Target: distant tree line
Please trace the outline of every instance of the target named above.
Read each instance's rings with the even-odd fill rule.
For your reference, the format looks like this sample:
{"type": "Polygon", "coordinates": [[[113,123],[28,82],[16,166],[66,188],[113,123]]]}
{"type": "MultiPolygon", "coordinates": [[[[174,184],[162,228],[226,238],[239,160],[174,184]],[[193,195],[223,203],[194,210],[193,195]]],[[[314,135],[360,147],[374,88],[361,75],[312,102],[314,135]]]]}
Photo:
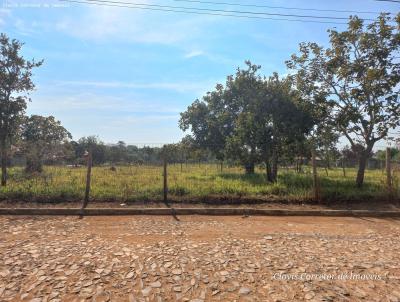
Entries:
{"type": "MultiPolygon", "coordinates": [[[[20,159],[19,163],[25,163],[27,172],[41,172],[43,164],[52,165],[86,165],[87,154],[90,150],[92,154],[93,165],[124,165],[163,164],[164,157],[169,163],[178,163],[211,162],[216,160],[212,153],[207,151],[197,149],[193,146],[185,145],[181,142],[177,144],[172,144],[156,146],[145,146],[128,145],[124,142],[120,141],[115,144],[107,144],[103,142],[96,136],[83,137],[77,140],[72,140],[70,135],[65,129],[65,139],[60,141],[59,136],[55,139],[47,137],[47,141],[39,135],[33,140],[33,135],[27,140],[21,140],[14,145],[10,154],[9,160],[15,159],[20,159]]],[[[56,129],[52,128],[53,136],[57,134],[56,129]]],[[[47,119],[44,116],[39,118],[47,119]]],[[[52,116],[48,119],[54,119],[52,116]]]]}
{"type": "Polygon", "coordinates": [[[200,150],[193,145],[191,141],[187,141],[184,139],[180,142],[176,144],[171,144],[156,146],[145,146],[130,145],[120,140],[115,144],[106,144],[100,140],[97,136],[82,137],[76,141],[70,141],[63,144],[63,147],[66,152],[63,161],[70,164],[85,164],[85,158],[84,156],[87,151],[92,151],[93,165],[102,165],[107,164],[111,165],[126,164],[133,164],[137,165],[150,164],[162,164],[165,158],[170,163],[180,163],[207,162],[216,161],[212,153],[206,150],[200,150]]]}

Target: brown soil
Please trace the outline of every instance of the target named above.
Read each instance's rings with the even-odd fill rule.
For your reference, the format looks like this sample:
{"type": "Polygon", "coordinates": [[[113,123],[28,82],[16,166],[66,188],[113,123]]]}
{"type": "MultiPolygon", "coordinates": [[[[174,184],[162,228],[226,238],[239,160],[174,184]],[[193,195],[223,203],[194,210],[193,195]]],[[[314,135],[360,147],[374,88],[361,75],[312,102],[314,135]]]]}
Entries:
{"type": "MultiPolygon", "coordinates": [[[[366,201],[362,202],[356,202],[348,203],[342,202],[325,204],[311,203],[289,203],[279,202],[257,203],[253,204],[249,203],[239,204],[218,204],[204,203],[170,202],[167,207],[180,208],[211,208],[215,207],[236,208],[247,208],[247,207],[263,209],[308,210],[322,210],[326,209],[345,210],[361,210],[392,211],[400,211],[400,202],[380,201],[366,201]]],[[[44,203],[20,201],[21,202],[3,200],[5,201],[0,201],[0,208],[79,208],[82,206],[82,202],[48,202],[44,203]]],[[[93,201],[88,204],[87,208],[167,208],[166,204],[162,202],[136,202],[132,203],[110,202],[105,202],[93,201]]]]}

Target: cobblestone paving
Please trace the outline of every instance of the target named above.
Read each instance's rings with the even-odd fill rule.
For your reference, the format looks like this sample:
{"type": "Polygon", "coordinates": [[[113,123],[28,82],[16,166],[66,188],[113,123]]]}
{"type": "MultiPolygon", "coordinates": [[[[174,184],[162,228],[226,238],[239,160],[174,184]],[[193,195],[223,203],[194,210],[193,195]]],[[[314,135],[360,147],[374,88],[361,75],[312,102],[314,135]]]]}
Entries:
{"type": "Polygon", "coordinates": [[[75,217],[20,217],[2,216],[0,220],[0,301],[30,301],[34,302],[53,301],[228,301],[400,301],[400,220],[378,219],[295,217],[222,217],[180,216],[178,221],[170,217],[135,216],[127,217],[86,217],[82,219],[75,217]]]}

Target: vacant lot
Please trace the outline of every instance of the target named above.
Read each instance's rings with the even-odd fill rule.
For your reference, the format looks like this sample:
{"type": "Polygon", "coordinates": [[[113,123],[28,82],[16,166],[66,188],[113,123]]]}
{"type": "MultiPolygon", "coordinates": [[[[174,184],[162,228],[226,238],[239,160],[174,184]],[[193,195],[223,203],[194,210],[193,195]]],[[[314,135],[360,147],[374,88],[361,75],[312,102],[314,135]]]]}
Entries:
{"type": "Polygon", "coordinates": [[[0,301],[230,301],[400,301],[400,221],[379,219],[287,217],[206,217],[186,216],[178,217],[179,221],[171,217],[87,217],[80,219],[73,217],[16,217],[2,216],[0,220],[1,233],[0,240],[0,301]]]}
{"type": "MultiPolygon", "coordinates": [[[[261,168],[257,168],[257,173],[253,175],[245,175],[241,167],[224,167],[222,171],[220,165],[210,164],[171,164],[168,168],[168,177],[169,199],[178,201],[183,200],[187,201],[208,200],[218,203],[219,200],[257,200],[270,201],[274,200],[305,201],[312,199],[312,179],[309,167],[304,167],[303,173],[297,173],[290,169],[281,169],[277,183],[271,184],[266,181],[265,174],[261,168]]],[[[0,199],[20,200],[56,201],[82,200],[84,192],[86,172],[84,167],[77,168],[59,167],[45,167],[44,173],[36,175],[25,174],[22,168],[10,168],[10,178],[8,186],[0,189],[0,199]]],[[[93,167],[91,198],[100,201],[155,201],[162,200],[163,192],[163,172],[161,166],[136,165],[138,166],[120,166],[114,171],[107,167],[93,167]]],[[[328,170],[321,169],[318,170],[321,178],[321,189],[322,197],[327,201],[351,201],[388,199],[388,192],[386,188],[386,176],[382,170],[367,170],[366,175],[366,184],[361,190],[354,187],[355,169],[346,169],[346,177],[341,169],[337,168],[328,170]]],[[[393,198],[399,197],[399,174],[395,171],[393,198]]]]}

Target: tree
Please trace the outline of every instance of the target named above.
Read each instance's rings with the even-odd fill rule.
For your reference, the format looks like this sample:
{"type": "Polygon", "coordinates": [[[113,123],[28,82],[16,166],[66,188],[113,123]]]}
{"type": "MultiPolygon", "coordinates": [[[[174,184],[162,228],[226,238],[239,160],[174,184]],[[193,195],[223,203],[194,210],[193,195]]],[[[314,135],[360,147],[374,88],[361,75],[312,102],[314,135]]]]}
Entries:
{"type": "Polygon", "coordinates": [[[217,84],[215,90],[206,94],[201,101],[197,99],[189,106],[185,112],[181,113],[181,117],[179,123],[179,127],[184,131],[190,130],[193,138],[193,145],[201,149],[211,151],[219,161],[224,159],[224,151],[227,137],[232,133],[234,125],[234,118],[233,113],[228,113],[225,108],[229,106],[224,98],[224,88],[222,84],[217,84]]]}
{"type": "MultiPolygon", "coordinates": [[[[391,160],[398,160],[400,157],[400,150],[394,147],[392,147],[388,150],[390,150],[390,156],[391,160]]],[[[379,150],[375,153],[375,157],[382,162],[385,162],[386,158],[386,150],[379,150]]]]}
{"type": "Polygon", "coordinates": [[[118,141],[116,145],[109,146],[107,156],[109,160],[113,163],[126,162],[127,160],[127,147],[124,141],[118,141]]]}
{"type": "Polygon", "coordinates": [[[318,150],[317,151],[321,157],[325,162],[325,168],[330,170],[332,161],[335,161],[340,155],[338,150],[336,146],[339,138],[339,135],[335,128],[328,124],[320,124],[315,128],[317,129],[315,137],[316,146],[318,150]]]}
{"type": "Polygon", "coordinates": [[[243,100],[248,103],[242,105],[244,110],[238,113],[233,133],[227,140],[226,152],[230,158],[237,158],[242,162],[246,163],[247,172],[253,173],[254,169],[254,163],[265,163],[267,178],[271,183],[277,180],[278,162],[280,156],[286,146],[290,146],[299,141],[303,141],[313,124],[313,118],[299,106],[300,102],[298,93],[292,89],[292,84],[290,79],[280,79],[276,73],[268,78],[253,77],[247,78],[247,83],[242,86],[238,86],[232,95],[243,100]]]}
{"type": "Polygon", "coordinates": [[[232,124],[229,136],[226,139],[225,153],[228,158],[237,160],[244,165],[246,173],[250,174],[254,173],[255,165],[262,160],[262,149],[259,148],[259,139],[264,136],[267,127],[260,113],[260,106],[263,101],[263,79],[258,73],[261,66],[252,64],[250,61],[246,61],[247,69],[237,69],[236,75],[227,77],[226,85],[223,96],[222,116],[230,116],[230,120],[232,124]]]}
{"type": "Polygon", "coordinates": [[[206,94],[201,101],[196,100],[185,112],[181,113],[180,128],[184,131],[191,130],[193,141],[197,147],[211,151],[219,161],[227,157],[238,160],[244,165],[247,173],[253,173],[257,157],[256,143],[249,129],[244,126],[236,127],[240,124],[249,123],[251,118],[250,107],[255,105],[257,97],[259,96],[262,83],[261,77],[257,73],[261,66],[254,65],[247,61],[247,69],[242,70],[238,68],[235,76],[228,76],[225,87],[221,84],[217,84],[215,90],[206,94]],[[244,129],[249,130],[245,135],[244,129]]]}
{"type": "Polygon", "coordinates": [[[293,84],[290,78],[286,78],[280,79],[276,73],[264,81],[262,102],[259,106],[256,114],[260,115],[261,125],[265,129],[261,134],[259,141],[266,167],[268,180],[273,182],[277,180],[278,164],[278,160],[283,156],[305,142],[307,136],[315,123],[315,119],[309,110],[305,110],[301,96],[293,88],[293,84]]]}
{"type": "Polygon", "coordinates": [[[26,169],[27,172],[42,172],[42,164],[45,159],[64,157],[63,144],[66,140],[72,138],[71,134],[61,125],[60,121],[55,120],[54,116],[45,117],[37,115],[32,115],[31,117],[26,118],[22,126],[21,136],[27,160],[26,169]]]}
{"type": "Polygon", "coordinates": [[[348,29],[342,32],[335,30],[329,30],[330,42],[330,48],[325,49],[315,43],[300,43],[300,55],[293,55],[287,63],[288,67],[295,73],[294,77],[298,88],[304,96],[311,102],[316,100],[323,101],[331,110],[330,120],[335,126],[348,140],[352,146],[361,145],[362,149],[359,154],[359,166],[356,181],[357,186],[362,187],[366,165],[376,142],[385,138],[390,130],[400,125],[399,85],[400,81],[400,63],[396,58],[400,45],[400,14],[393,19],[386,14],[381,14],[376,21],[364,26],[363,21],[357,17],[351,17],[348,24],[348,29]],[[398,26],[391,25],[394,20],[398,26]]]}
{"type": "Polygon", "coordinates": [[[20,53],[23,44],[16,40],[10,40],[3,32],[0,36],[0,142],[1,164],[2,172],[1,185],[5,187],[7,180],[7,154],[12,140],[18,131],[25,111],[27,102],[29,99],[26,94],[35,87],[32,81],[32,69],[41,65],[43,61],[35,62],[34,60],[30,61],[25,60],[20,53]]]}
{"type": "MultiPolygon", "coordinates": [[[[364,147],[362,145],[358,144],[350,146],[346,146],[341,150],[342,158],[343,159],[345,164],[355,165],[356,162],[359,162],[359,156],[362,152],[364,149],[364,147]]],[[[372,151],[370,155],[371,157],[372,155],[372,151]]]]}
{"type": "Polygon", "coordinates": [[[269,181],[276,181],[277,172],[278,154],[282,146],[304,138],[313,122],[310,116],[299,105],[299,95],[293,90],[290,79],[279,79],[277,73],[267,79],[259,75],[260,66],[254,65],[246,60],[247,69],[237,69],[235,76],[228,76],[225,86],[218,84],[215,91],[207,93],[201,101],[197,100],[189,107],[187,111],[181,114],[180,126],[184,131],[191,130],[195,144],[201,148],[207,149],[213,152],[217,159],[227,158],[238,162],[244,166],[246,173],[254,173],[255,165],[259,163],[265,163],[267,170],[267,177],[269,181]]]}
{"type": "Polygon", "coordinates": [[[213,153],[209,151],[209,149],[204,148],[200,148],[199,146],[193,138],[192,136],[188,135],[184,136],[179,143],[180,160],[181,162],[194,161],[206,161],[210,159],[213,160],[217,159],[218,160],[222,162],[223,160],[223,155],[222,153],[222,157],[217,158],[213,153]]]}
{"type": "Polygon", "coordinates": [[[73,144],[75,145],[75,155],[78,160],[84,158],[85,152],[90,151],[92,152],[92,161],[93,165],[97,165],[105,163],[107,159],[107,148],[104,144],[104,143],[100,141],[98,137],[94,136],[89,136],[87,137],[83,137],[78,140],[77,144],[73,144]]]}

